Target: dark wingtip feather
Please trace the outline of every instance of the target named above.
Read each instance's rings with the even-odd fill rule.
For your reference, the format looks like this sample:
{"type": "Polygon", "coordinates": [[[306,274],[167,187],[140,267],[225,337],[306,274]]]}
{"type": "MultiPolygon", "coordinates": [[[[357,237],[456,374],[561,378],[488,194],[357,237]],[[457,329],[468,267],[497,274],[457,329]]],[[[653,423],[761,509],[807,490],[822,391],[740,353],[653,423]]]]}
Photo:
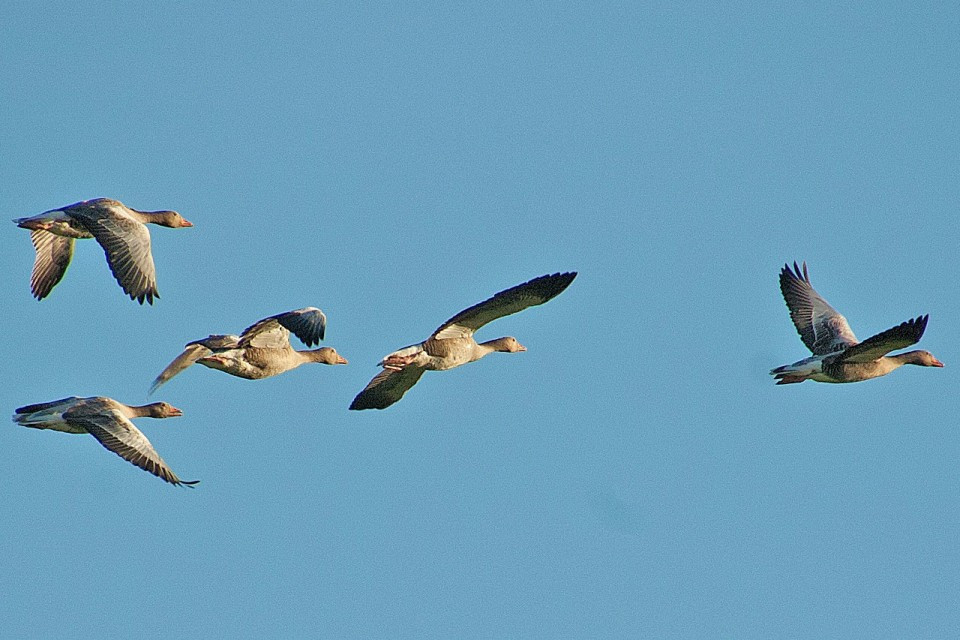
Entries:
{"type": "Polygon", "coordinates": [[[809,284],[810,282],[806,263],[803,261],[800,265],[794,260],[792,270],[788,262],[785,264],[781,271],[781,280],[785,277],[805,282],[809,284]]]}
{"type": "Polygon", "coordinates": [[[142,305],[146,302],[152,306],[155,298],[159,300],[159,293],[155,291],[146,291],[138,294],[127,292],[130,298],[142,305]]]}
{"type": "Polygon", "coordinates": [[[543,293],[552,298],[558,295],[562,292],[571,284],[578,274],[578,272],[559,272],[557,273],[541,276],[530,281],[528,284],[536,284],[542,286],[544,290],[543,293]]]}
{"type": "Polygon", "coordinates": [[[929,314],[925,314],[907,322],[913,330],[917,341],[922,337],[928,322],[929,314]]]}
{"type": "Polygon", "coordinates": [[[307,308],[278,314],[264,320],[274,319],[284,328],[292,333],[308,347],[319,345],[325,337],[325,316],[322,311],[316,308],[307,308]],[[319,313],[320,322],[315,322],[314,318],[319,313]]]}
{"type": "Polygon", "coordinates": [[[348,409],[356,411],[360,410],[375,409],[380,410],[384,409],[393,404],[393,402],[387,402],[385,405],[382,400],[378,402],[376,398],[372,398],[369,394],[365,394],[362,392],[353,399],[348,409]]]}

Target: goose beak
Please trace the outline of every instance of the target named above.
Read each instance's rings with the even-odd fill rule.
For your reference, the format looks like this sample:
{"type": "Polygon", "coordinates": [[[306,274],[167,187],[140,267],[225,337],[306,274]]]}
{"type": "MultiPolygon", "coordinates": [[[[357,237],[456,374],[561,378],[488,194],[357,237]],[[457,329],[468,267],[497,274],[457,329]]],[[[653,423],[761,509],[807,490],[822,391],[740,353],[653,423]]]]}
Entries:
{"type": "Polygon", "coordinates": [[[338,354],[336,364],[348,364],[348,361],[342,356],[338,354]]]}
{"type": "Polygon", "coordinates": [[[179,417],[183,415],[183,413],[181,409],[175,407],[171,407],[170,414],[171,417],[179,417]]]}
{"type": "Polygon", "coordinates": [[[934,359],[932,366],[936,367],[940,367],[940,368],[944,367],[944,364],[938,360],[934,359]]]}
{"type": "Polygon", "coordinates": [[[190,227],[194,226],[193,223],[192,223],[185,219],[183,219],[180,225],[180,227],[190,227]]]}

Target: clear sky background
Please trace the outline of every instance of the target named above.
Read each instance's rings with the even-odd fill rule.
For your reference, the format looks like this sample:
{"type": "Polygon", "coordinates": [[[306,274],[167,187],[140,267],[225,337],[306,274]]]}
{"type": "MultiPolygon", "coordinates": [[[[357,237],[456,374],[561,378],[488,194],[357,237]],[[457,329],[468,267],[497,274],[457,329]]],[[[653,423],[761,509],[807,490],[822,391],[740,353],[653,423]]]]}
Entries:
{"type": "Polygon", "coordinates": [[[946,637],[960,634],[960,433],[957,422],[960,147],[960,10],[955,3],[768,6],[764,3],[231,3],[24,3],[5,4],[0,25],[0,192],[5,218],[23,217],[92,197],[112,197],[138,209],[177,209],[195,228],[151,228],[161,299],[152,307],[136,305],[116,284],[95,241],[79,242],[71,270],[46,301],[36,302],[28,292],[33,253],[28,234],[8,222],[0,238],[3,410],[71,395],[104,395],[143,404],[151,379],[192,339],[241,329],[268,315],[313,304],[328,313],[327,343],[351,361],[347,367],[306,366],[272,380],[246,381],[198,366],[187,370],[155,395],[184,410],[182,419],[137,422],[176,473],[202,482],[195,490],[172,487],[105,451],[92,437],[0,427],[0,626],[8,637],[106,638],[153,637],[717,638],[946,637]],[[946,363],[946,369],[905,368],[864,384],[774,386],[767,370],[806,356],[777,288],[778,270],[792,260],[807,260],[816,289],[845,315],[861,339],[925,312],[931,319],[921,345],[946,363]],[[457,311],[532,277],[569,269],[581,274],[558,299],[485,327],[477,338],[514,335],[529,349],[424,378],[400,403],[383,412],[346,410],[386,352],[419,341],[457,311]]]}

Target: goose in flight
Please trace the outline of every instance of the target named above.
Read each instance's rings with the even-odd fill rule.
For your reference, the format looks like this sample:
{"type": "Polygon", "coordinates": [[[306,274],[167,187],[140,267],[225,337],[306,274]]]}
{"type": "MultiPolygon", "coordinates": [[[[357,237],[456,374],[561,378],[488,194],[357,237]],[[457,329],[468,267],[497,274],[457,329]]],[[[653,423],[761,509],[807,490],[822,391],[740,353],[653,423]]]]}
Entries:
{"type": "Polygon", "coordinates": [[[105,251],[107,262],[118,283],[131,299],[152,304],[154,299],[159,297],[156,281],[156,273],[151,251],[150,235],[145,222],[173,228],[192,227],[192,224],[175,211],[159,211],[149,212],[132,209],[115,200],[100,198],[80,202],[32,216],[13,220],[19,227],[29,229],[36,255],[31,277],[31,291],[38,300],[45,298],[64,276],[72,258],[76,239],[95,238],[105,251]]]}
{"type": "Polygon", "coordinates": [[[493,352],[519,352],[527,350],[513,337],[503,337],[477,344],[473,336],[475,331],[491,321],[549,301],[565,290],[577,276],[576,271],[542,276],[498,293],[492,297],[457,314],[445,322],[425,341],[396,351],[386,356],[379,364],[384,367],[355,398],[349,408],[353,410],[371,409],[383,409],[395,403],[414,385],[426,370],[441,371],[451,369],[479,359],[493,352]]]}
{"type": "Polygon", "coordinates": [[[330,347],[301,351],[294,350],[289,342],[291,331],[307,346],[317,345],[325,336],[326,317],[321,310],[313,307],[308,307],[271,316],[258,321],[243,331],[241,335],[211,335],[206,338],[186,343],[184,351],[171,362],[155,379],[150,390],[150,394],[183,370],[196,363],[247,379],[262,379],[280,374],[310,362],[329,364],[347,364],[347,360],[330,347]]]}
{"type": "Polygon", "coordinates": [[[792,320],[803,342],[813,352],[812,356],[794,363],[776,368],[769,372],[777,379],[777,385],[799,383],[809,379],[820,382],[837,383],[857,382],[885,375],[905,364],[938,367],[945,366],[928,351],[916,350],[890,356],[889,352],[916,344],[924,333],[928,320],[928,315],[920,316],[859,342],[844,317],[812,288],[805,263],[799,268],[795,262],[792,270],[786,264],[779,275],[780,287],[792,320]]]}
{"type": "Polygon", "coordinates": [[[76,434],[90,434],[109,450],[142,469],[173,485],[193,486],[199,481],[182,481],[167,465],[141,431],[131,422],[132,418],[142,417],[163,418],[182,416],[180,410],[164,402],[159,402],[141,406],[130,406],[108,397],[69,397],[54,401],[26,406],[15,409],[14,422],[22,426],[39,429],[47,429],[76,434]]]}

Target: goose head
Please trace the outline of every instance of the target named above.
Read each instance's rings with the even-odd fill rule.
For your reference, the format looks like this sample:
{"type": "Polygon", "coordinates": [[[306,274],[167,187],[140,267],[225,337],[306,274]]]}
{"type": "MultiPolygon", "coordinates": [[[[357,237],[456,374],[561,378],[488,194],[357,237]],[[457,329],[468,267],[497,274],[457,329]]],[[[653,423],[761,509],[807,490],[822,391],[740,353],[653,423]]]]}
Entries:
{"type": "Polygon", "coordinates": [[[495,351],[504,352],[513,352],[511,353],[526,351],[526,348],[518,342],[516,338],[508,336],[509,337],[502,337],[487,343],[494,348],[495,351]]]}
{"type": "Polygon", "coordinates": [[[145,406],[146,412],[146,416],[156,418],[178,417],[183,415],[181,410],[165,402],[156,402],[145,406]]]}
{"type": "Polygon", "coordinates": [[[315,362],[332,365],[341,364],[348,364],[347,360],[339,354],[331,347],[323,347],[318,349],[306,352],[312,354],[310,357],[313,362],[315,362]]]}
{"type": "Polygon", "coordinates": [[[936,367],[944,367],[944,364],[932,355],[929,351],[923,350],[917,350],[909,352],[903,355],[910,357],[906,360],[906,364],[912,364],[921,366],[936,367]]]}

